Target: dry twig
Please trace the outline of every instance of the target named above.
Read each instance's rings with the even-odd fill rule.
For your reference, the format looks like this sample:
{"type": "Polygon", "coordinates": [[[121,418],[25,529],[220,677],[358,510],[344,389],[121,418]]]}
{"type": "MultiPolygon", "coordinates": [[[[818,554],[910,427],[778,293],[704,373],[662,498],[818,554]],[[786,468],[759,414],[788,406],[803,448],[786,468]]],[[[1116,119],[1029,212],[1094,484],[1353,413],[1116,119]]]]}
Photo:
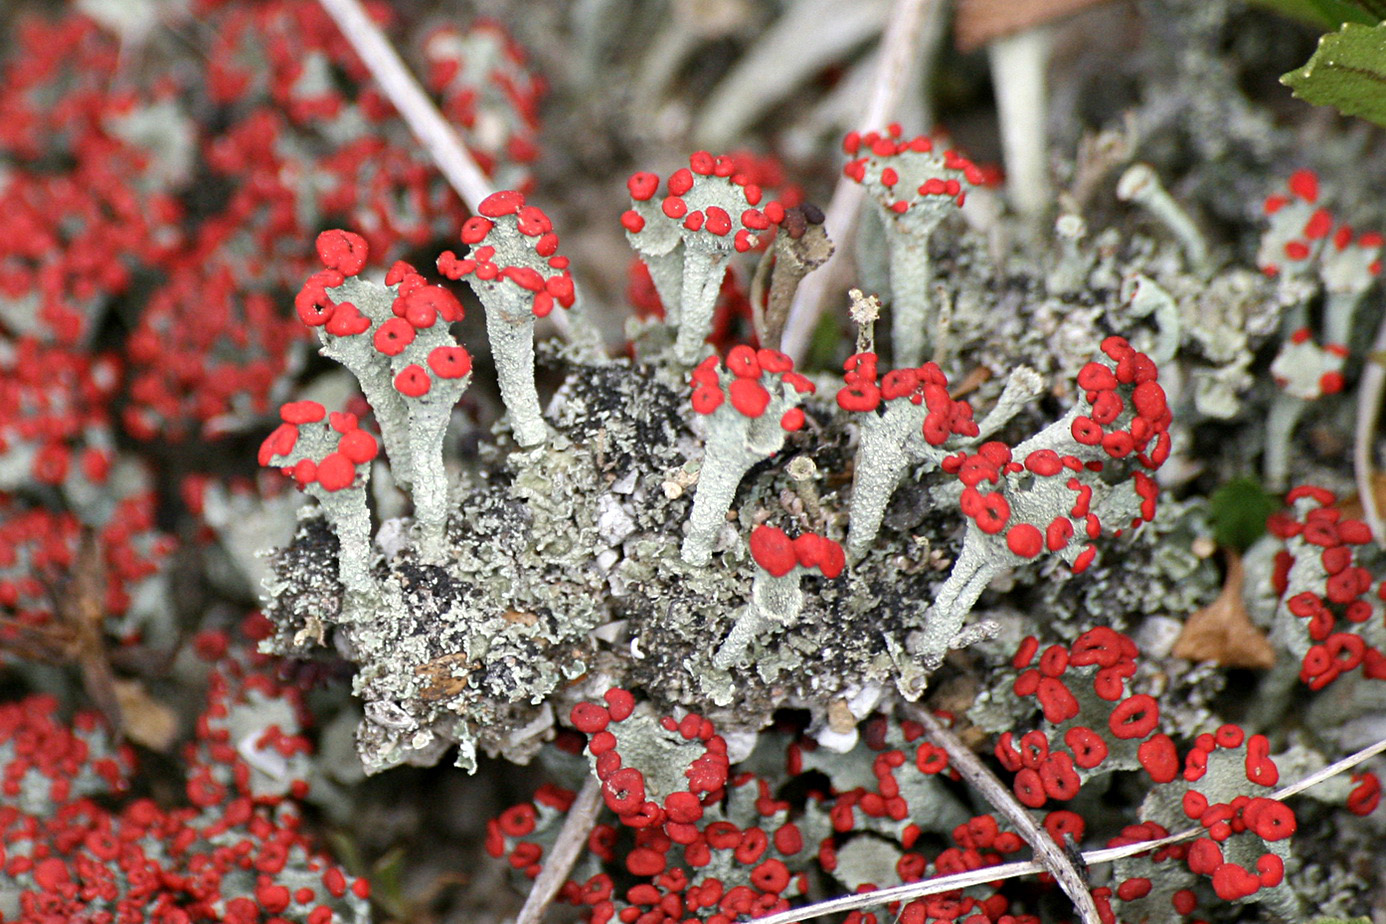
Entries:
{"type": "Polygon", "coordinates": [[[1362,373],[1357,396],[1353,453],[1355,481],[1364,517],[1378,543],[1386,544],[1381,514],[1373,484],[1372,461],[1372,444],[1375,438],[1380,412],[1383,393],[1386,389],[1386,320],[1382,320],[1362,373]]]}
{"type": "MultiPolygon", "coordinates": [[[[456,133],[410,72],[393,46],[368,16],[358,0],[319,0],[320,4],[334,20],[450,185],[474,213],[480,202],[495,191],[456,133]]],[[[580,339],[599,355],[602,350],[591,342],[601,340],[585,326],[580,336],[574,333],[573,326],[564,312],[555,312],[548,318],[566,340],[580,339]]]]}
{"type": "Polygon", "coordinates": [[[52,603],[53,615],[49,624],[34,626],[12,616],[0,614],[0,625],[9,635],[0,641],[0,651],[8,647],[22,658],[58,665],[75,665],[80,671],[85,693],[104,716],[118,740],[123,735],[125,726],[118,689],[119,683],[111,663],[112,652],[108,649],[104,633],[106,585],[104,554],[98,537],[94,531],[85,528],[82,533],[70,570],[53,583],[41,579],[40,584],[48,584],[48,596],[52,603]]]}
{"type": "MultiPolygon", "coordinates": [[[[834,270],[850,246],[864,192],[859,184],[845,176],[840,177],[826,212],[824,226],[836,247],[835,255],[815,272],[808,275],[798,287],[781,342],[781,349],[794,358],[796,363],[801,362],[824,307],[824,302],[835,276],[834,270]]],[[[930,19],[937,16],[942,0],[897,0],[883,38],[881,59],[873,81],[874,89],[859,125],[862,130],[883,129],[900,101],[907,76],[912,72],[930,19]]]]}
{"type": "Polygon", "coordinates": [[[927,737],[947,752],[952,765],[965,780],[1014,825],[1020,834],[1032,848],[1038,860],[1055,879],[1073,902],[1085,924],[1099,924],[1100,916],[1084,876],[1069,857],[1034,820],[1000,779],[961,741],[926,709],[912,705],[907,711],[909,717],[923,726],[927,737]]]}
{"type": "Polygon", "coordinates": [[[576,797],[539,875],[536,879],[516,919],[515,924],[539,924],[545,911],[562,886],[586,844],[602,805],[600,781],[594,776],[590,776],[576,797]]]}
{"type": "Polygon", "coordinates": [[[455,132],[425,93],[388,40],[370,19],[358,0],[318,0],[333,19],[431,157],[449,183],[472,211],[494,190],[455,132]]]}
{"type": "MultiPolygon", "coordinates": [[[[867,893],[844,896],[757,919],[757,924],[790,924],[835,913],[938,894],[1005,879],[1016,878],[1046,871],[1046,867],[1032,860],[995,866],[953,875],[939,877],[867,893]]],[[[1110,862],[1197,837],[1206,831],[1200,825],[1163,838],[1082,853],[1082,858],[1088,866],[1110,862]]],[[[1272,794],[1269,798],[1282,800],[1354,767],[1376,755],[1386,751],[1386,738],[1272,794]]]]}

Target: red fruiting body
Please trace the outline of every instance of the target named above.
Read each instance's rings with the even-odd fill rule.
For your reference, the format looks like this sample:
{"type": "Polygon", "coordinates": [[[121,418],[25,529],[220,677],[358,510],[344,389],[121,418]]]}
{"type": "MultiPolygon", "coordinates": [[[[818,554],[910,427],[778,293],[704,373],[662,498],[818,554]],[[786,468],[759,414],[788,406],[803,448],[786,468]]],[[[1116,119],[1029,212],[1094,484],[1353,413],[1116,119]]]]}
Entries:
{"type": "Polygon", "coordinates": [[[638,201],[649,201],[658,189],[659,181],[658,175],[648,172],[637,172],[630,177],[627,184],[631,196],[638,201]]]}
{"type": "Polygon", "coordinates": [[[373,336],[373,342],[376,350],[385,355],[392,356],[399,355],[413,342],[417,335],[415,327],[403,318],[397,317],[386,321],[378,328],[373,336]]]}
{"type": "Polygon", "coordinates": [[[460,234],[460,240],[469,245],[477,245],[483,242],[494,226],[490,220],[480,215],[474,215],[463,223],[460,234]]]}
{"type": "Polygon", "coordinates": [[[355,233],[339,230],[328,230],[319,234],[316,240],[316,250],[325,267],[339,272],[344,276],[353,276],[358,274],[365,265],[368,255],[368,247],[365,239],[355,233]]]}
{"type": "Polygon", "coordinates": [[[427,394],[431,387],[431,380],[424,369],[416,364],[410,364],[400,371],[394,378],[394,387],[402,394],[408,397],[417,398],[427,394]]]}
{"type": "Polygon", "coordinates": [[[753,558],[760,567],[775,577],[781,577],[789,573],[799,563],[794,542],[780,529],[763,524],[752,530],[749,545],[753,558]]]}
{"type": "Polygon", "coordinates": [[[378,445],[374,437],[360,429],[353,429],[343,434],[338,444],[339,451],[354,465],[364,464],[376,458],[378,451],[378,445]]]}
{"type": "Polygon", "coordinates": [[[471,372],[472,367],[471,358],[467,351],[461,346],[439,346],[430,351],[427,361],[429,367],[440,379],[453,379],[465,377],[471,372]]]}
{"type": "Polygon", "coordinates": [[[287,403],[281,406],[280,413],[281,418],[286,424],[301,425],[322,420],[327,412],[320,403],[309,400],[300,401],[287,403]]]}
{"type": "Polygon", "coordinates": [[[258,465],[269,466],[274,456],[286,456],[291,452],[298,438],[298,429],[295,425],[285,423],[276,428],[261,444],[257,458],[258,465]]]}
{"type": "Polygon", "coordinates": [[[1107,757],[1109,750],[1105,741],[1091,729],[1081,726],[1077,726],[1066,731],[1064,739],[1065,744],[1073,751],[1075,762],[1080,768],[1091,769],[1097,766],[1107,757]]]}
{"type": "Polygon", "coordinates": [[[355,477],[355,466],[347,456],[339,452],[334,452],[326,456],[317,466],[317,480],[326,491],[336,491],[341,490],[351,485],[355,477]]]}
{"type": "Polygon", "coordinates": [[[524,203],[523,195],[517,191],[511,190],[503,190],[490,195],[479,204],[478,211],[481,215],[494,219],[513,214],[518,211],[524,203]]]}
{"type": "Polygon", "coordinates": [[[1364,772],[1351,777],[1352,781],[1357,784],[1348,796],[1347,805],[1349,811],[1361,816],[1365,816],[1374,812],[1380,803],[1382,788],[1379,778],[1373,772],[1364,772]]]}
{"type": "Polygon", "coordinates": [[[612,719],[619,722],[628,718],[633,711],[635,703],[633,695],[629,691],[618,688],[611,688],[603,695],[612,719]]]}
{"type": "Polygon", "coordinates": [[[735,346],[728,352],[724,361],[727,369],[739,378],[758,379],[762,373],[756,350],[743,344],[735,346]]]}
{"type": "Polygon", "coordinates": [[[1299,169],[1292,174],[1288,182],[1288,187],[1293,194],[1306,202],[1311,204],[1316,203],[1319,195],[1317,174],[1308,169],[1299,169]]]}
{"type": "Polygon", "coordinates": [[[1006,533],[1007,545],[1011,552],[1022,557],[1031,558],[1039,554],[1043,549],[1045,544],[1043,536],[1037,528],[1027,523],[1022,523],[1012,526],[1006,533]]]}
{"type": "Polygon", "coordinates": [[[703,385],[698,385],[693,391],[691,397],[691,404],[695,412],[704,415],[711,414],[723,403],[724,397],[721,388],[703,385]]]}
{"type": "Polygon", "coordinates": [[[831,579],[838,577],[845,566],[845,555],[839,544],[833,541],[811,533],[806,533],[796,538],[793,543],[795,553],[799,564],[806,568],[818,568],[824,576],[831,579]]]}
{"type": "Polygon", "coordinates": [[[846,411],[863,413],[873,411],[880,403],[880,391],[874,384],[866,383],[848,385],[838,391],[836,400],[839,407],[846,411]]]}
{"type": "Polygon", "coordinates": [[[1123,739],[1144,738],[1152,732],[1159,718],[1159,709],[1155,699],[1145,694],[1136,694],[1123,701],[1113,711],[1109,724],[1111,732],[1117,737],[1123,739]]]}
{"type": "Polygon", "coordinates": [[[1177,777],[1180,767],[1178,756],[1173,740],[1166,734],[1157,734],[1142,742],[1138,750],[1138,759],[1153,781],[1158,784],[1169,783],[1177,777]]]}
{"type": "Polygon", "coordinates": [[[323,327],[329,334],[339,337],[353,336],[364,332],[370,328],[371,324],[370,319],[360,314],[355,305],[349,302],[340,302],[336,307],[331,317],[323,327]]]}
{"type": "Polygon", "coordinates": [[[755,418],[763,414],[771,400],[769,392],[755,379],[737,378],[730,383],[727,389],[732,406],[743,416],[755,418]]]}

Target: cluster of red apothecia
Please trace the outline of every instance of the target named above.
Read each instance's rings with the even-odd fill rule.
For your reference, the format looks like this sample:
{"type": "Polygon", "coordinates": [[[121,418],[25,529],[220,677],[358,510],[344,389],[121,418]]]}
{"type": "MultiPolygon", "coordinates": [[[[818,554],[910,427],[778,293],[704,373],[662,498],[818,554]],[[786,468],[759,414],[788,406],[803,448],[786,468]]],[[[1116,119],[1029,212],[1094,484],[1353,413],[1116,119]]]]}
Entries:
{"type": "MultiPolygon", "coordinates": [[[[99,607],[110,628],[118,627],[147,582],[154,580],[177,545],[175,540],[156,526],[156,498],[152,492],[138,492],[115,502],[106,523],[98,528],[86,528],[72,513],[55,511],[0,494],[0,604],[8,618],[0,625],[0,665],[15,652],[23,653],[33,647],[33,639],[51,635],[61,648],[69,644],[73,633],[86,629],[65,623],[58,612],[62,604],[73,600],[76,571],[92,569],[98,598],[84,602],[99,607]],[[95,555],[84,559],[84,543],[89,543],[95,555]]],[[[120,641],[133,644],[141,642],[137,625],[120,627],[120,641]]]]}
{"type": "MultiPolygon", "coordinates": [[[[740,266],[728,265],[714,311],[712,331],[707,341],[720,352],[727,352],[742,340],[753,339],[753,309],[748,295],[746,274],[740,266]]],[[[783,165],[773,155],[759,155],[745,150],[728,152],[723,158],[734,166],[733,175],[741,177],[746,186],[772,193],[782,209],[797,208],[805,201],[802,187],[788,182],[783,165]]],[[[661,319],[665,318],[665,309],[644,260],[632,255],[628,268],[627,298],[637,317],[661,319]]],[[[638,213],[632,212],[622,218],[623,228],[639,230],[644,228],[638,213]]],[[[645,173],[637,173],[630,178],[637,190],[646,188],[645,173]]],[[[758,249],[769,246],[768,231],[757,231],[758,249]]]]}
{"type": "Polygon", "coordinates": [[[906,400],[915,405],[924,405],[927,410],[922,427],[923,438],[932,446],[941,446],[952,436],[972,437],[979,433],[971,405],[964,401],[952,399],[947,389],[949,381],[936,364],[929,361],[918,368],[894,369],[878,379],[878,358],[876,353],[857,353],[844,361],[844,387],[838,390],[836,402],[844,410],[856,413],[872,413],[891,402],[906,400]]]}
{"type": "Polygon", "coordinates": [[[1366,678],[1386,680],[1386,654],[1361,635],[1361,628],[1371,620],[1384,618],[1381,601],[1386,601],[1386,581],[1376,582],[1370,571],[1358,564],[1358,556],[1372,541],[1371,531],[1365,522],[1343,516],[1334,494],[1320,487],[1304,485],[1294,488],[1285,496],[1290,509],[1272,516],[1267,523],[1269,531],[1287,545],[1276,553],[1272,584],[1287,611],[1301,620],[1311,644],[1303,656],[1300,679],[1315,691],[1323,688],[1341,676],[1360,668],[1366,678]],[[1293,576],[1297,588],[1307,583],[1309,589],[1300,589],[1285,598],[1293,576]]]}
{"type": "MultiPolygon", "coordinates": [[[[235,924],[318,924],[362,920],[369,882],[348,874],[322,854],[304,830],[298,804],[310,791],[305,779],[292,779],[283,792],[257,791],[243,750],[262,752],[287,761],[310,750],[307,739],[270,723],[252,740],[233,742],[227,716],[257,695],[288,703],[306,717],[299,690],[270,676],[271,659],[252,653],[227,657],[231,641],[226,631],[208,631],[199,635],[193,648],[213,666],[207,708],[197,721],[197,740],[185,748],[187,806],[171,806],[128,796],[135,758],[129,746],[111,747],[100,719],[88,712],[61,722],[56,699],[40,696],[0,706],[0,785],[5,804],[0,809],[0,870],[18,904],[18,915],[0,919],[25,924],[80,920],[101,924],[186,924],[224,922],[235,924]],[[40,810],[29,803],[41,796],[40,810]]],[[[245,623],[248,637],[263,636],[264,618],[254,616],[245,623]]]]}
{"type": "MultiPolygon", "coordinates": [[[[40,434],[44,457],[35,477],[51,478],[64,455],[80,456],[91,443],[82,430],[93,422],[143,441],[217,438],[270,411],[270,394],[289,369],[290,345],[305,333],[283,309],[285,298],[312,269],[301,242],[331,223],[360,228],[377,254],[446,237],[467,217],[462,203],[440,178],[329,17],[314,0],[268,0],[247,4],[199,0],[190,12],[212,41],[205,52],[140,84],[122,62],[121,40],[75,9],[50,20],[30,15],[19,22],[0,83],[0,159],[7,163],[0,198],[9,217],[0,233],[0,292],[7,301],[29,305],[34,324],[5,324],[7,336],[41,361],[53,425],[40,434]],[[129,332],[118,345],[98,336],[114,308],[137,296],[139,313],[122,310],[119,326],[129,332]],[[181,100],[209,99],[217,117],[183,111],[181,100]],[[148,129],[155,122],[181,141],[165,144],[148,129]],[[371,128],[353,135],[338,128],[349,123],[371,128]]],[[[432,89],[463,126],[485,117],[488,139],[470,138],[485,169],[511,169],[533,160],[539,82],[524,73],[524,55],[495,23],[481,23],[469,35],[449,26],[424,41],[432,89]],[[498,40],[504,47],[484,86],[468,85],[457,56],[467,40],[498,40]],[[500,150],[483,147],[502,137],[500,150]]],[[[23,421],[0,401],[0,436],[23,421]]],[[[18,356],[4,361],[5,380],[25,381],[18,356]]],[[[394,16],[387,4],[372,3],[371,14],[385,24],[394,16]]],[[[25,399],[23,419],[37,420],[35,402],[25,399]]]]}
{"type": "MultiPolygon", "coordinates": [[[[1130,638],[1104,626],[1081,635],[1071,646],[1052,644],[1040,652],[1036,637],[1023,639],[1012,664],[1020,672],[1012,686],[1015,696],[1037,700],[1046,726],[1017,736],[1008,731],[999,737],[994,751],[1002,766],[1015,773],[1014,790],[1021,803],[1041,809],[1049,800],[1065,802],[1077,797],[1085,781],[1104,767],[1118,750],[1130,751],[1153,785],[1180,788],[1184,815],[1206,828],[1208,834],[1189,843],[1169,845],[1154,853],[1150,862],[1183,861],[1191,872],[1210,878],[1214,893],[1226,901],[1244,898],[1283,881],[1283,859],[1273,851],[1260,852],[1253,871],[1223,856],[1223,844],[1229,837],[1249,831],[1267,844],[1288,838],[1296,830],[1294,812],[1284,803],[1266,797],[1280,778],[1265,735],[1248,735],[1234,723],[1197,737],[1182,760],[1173,738],[1160,731],[1160,707],[1154,696],[1129,691],[1129,679],[1137,674],[1138,649],[1130,638]],[[1243,791],[1223,802],[1215,801],[1194,785],[1208,777],[1210,756],[1218,750],[1234,753],[1241,760],[1235,773],[1243,791]]],[[[1048,813],[1044,825],[1061,843],[1063,835],[1081,842],[1087,825],[1075,812],[1060,810],[1048,813]]],[[[1182,819],[1167,818],[1129,826],[1112,846],[1166,836],[1182,819]]],[[[1104,897],[1130,901],[1145,897],[1152,887],[1149,876],[1131,876],[1104,897]]],[[[1170,897],[1176,911],[1188,915],[1196,904],[1193,889],[1181,889],[1170,897]]],[[[1226,766],[1221,777],[1208,781],[1227,788],[1226,766]]],[[[1359,811],[1363,802],[1354,798],[1348,808],[1359,811]]]]}
{"type": "MultiPolygon", "coordinates": [[[[1010,446],[993,440],[973,452],[962,451],[945,459],[941,466],[964,484],[960,509],[986,534],[1004,534],[1009,551],[1023,558],[1034,558],[1045,550],[1056,551],[1066,548],[1074,535],[1074,522],[1081,524],[1089,541],[1097,538],[1106,528],[1118,535],[1123,529],[1154,518],[1159,485],[1144,470],[1155,471],[1167,460],[1171,446],[1168,429],[1172,416],[1154,364],[1147,355],[1131,348],[1124,338],[1113,336],[1104,340],[1101,347],[1111,363],[1091,361],[1078,373],[1078,386],[1083,389],[1090,413],[1076,416],[1071,425],[1072,440],[1084,447],[1099,447],[1107,459],[1085,461],[1073,454],[1042,448],[1027,452],[1023,458],[1014,458],[1010,446]],[[1074,501],[1069,509],[1051,511],[1048,520],[1018,521],[1012,517],[1012,505],[1006,496],[1006,476],[1024,472],[1038,478],[1062,478],[1074,501]],[[1127,466],[1132,486],[1141,500],[1139,516],[1129,523],[1104,524],[1092,507],[1092,479],[1113,464],[1127,466]],[[1125,414],[1125,425],[1117,425],[1125,414]]],[[[1084,571],[1096,555],[1096,546],[1089,542],[1073,561],[1074,572],[1084,571]]]]}
{"type": "MultiPolygon", "coordinates": [[[[687,786],[654,793],[651,778],[622,759],[622,726],[636,710],[631,692],[612,688],[602,703],[584,702],[572,709],[571,726],[585,735],[615,824],[599,823],[587,847],[603,871],[565,885],[562,895],[598,924],[676,924],[697,920],[724,922],[784,910],[805,897],[809,876],[836,871],[838,850],[855,834],[888,839],[901,852],[895,873],[905,882],[994,865],[1026,848],[1021,837],[991,815],[979,815],[951,831],[954,847],[925,850],[927,818],[914,818],[907,794],[918,791],[907,775],[955,777],[945,750],[929,740],[920,724],[876,716],[863,725],[875,786],[838,790],[805,781],[816,742],[804,737],[786,744],[782,772],[759,775],[727,767],[726,746],[709,721],[695,714],[660,720],[671,741],[684,743],[687,786]],[[728,817],[742,787],[753,793],[758,824],[734,824],[728,817]],[[807,806],[775,796],[794,780],[810,789],[807,806]],[[826,815],[825,836],[809,844],[809,810],[826,815]]],[[[1022,804],[1034,809],[1072,801],[1096,774],[1138,767],[1152,785],[1174,790],[1172,816],[1127,824],[1105,846],[1114,847],[1162,837],[1193,822],[1206,829],[1202,836],[1143,854],[1146,867],[1092,893],[1107,924],[1123,919],[1122,903],[1146,900],[1159,876],[1171,868],[1190,883],[1166,895],[1175,913],[1193,916],[1199,905],[1199,878],[1223,901],[1247,898],[1284,880],[1284,843],[1297,828],[1293,809],[1270,795],[1280,780],[1267,737],[1230,723],[1197,737],[1182,755],[1171,736],[1159,730],[1161,711],[1154,696],[1130,691],[1140,652],[1129,636],[1101,626],[1065,646],[1024,638],[1014,656],[1013,696],[1035,701],[1043,725],[1026,733],[1003,733],[993,750],[1022,804]]],[[[555,822],[542,830],[536,819],[542,806],[557,818],[571,805],[573,793],[549,785],[490,824],[489,850],[532,878],[539,873],[555,822]]],[[[1012,894],[998,881],[985,899],[957,892],[890,905],[890,920],[1011,924],[1039,920],[1014,908],[1012,894]]],[[[1083,843],[1089,822],[1072,808],[1053,807],[1042,816],[1043,827],[1059,845],[1083,843]]],[[[1363,816],[1379,807],[1381,786],[1374,774],[1361,773],[1346,807],[1363,816]]],[[[871,913],[853,912],[857,924],[886,920],[871,913]]]]}
{"type": "MultiPolygon", "coordinates": [[[[767,349],[756,350],[741,343],[729,349],[724,362],[715,355],[707,356],[690,374],[693,385],[690,401],[695,412],[706,415],[714,413],[726,401],[742,416],[753,419],[760,417],[772,401],[771,389],[778,389],[780,383],[789,384],[798,394],[812,394],[816,388],[806,377],[794,371],[794,361],[784,353],[767,349]],[[724,385],[718,373],[719,363],[735,376],[724,385]]],[[[796,407],[788,410],[781,416],[780,427],[791,432],[800,429],[805,421],[803,411],[796,407]]]]}

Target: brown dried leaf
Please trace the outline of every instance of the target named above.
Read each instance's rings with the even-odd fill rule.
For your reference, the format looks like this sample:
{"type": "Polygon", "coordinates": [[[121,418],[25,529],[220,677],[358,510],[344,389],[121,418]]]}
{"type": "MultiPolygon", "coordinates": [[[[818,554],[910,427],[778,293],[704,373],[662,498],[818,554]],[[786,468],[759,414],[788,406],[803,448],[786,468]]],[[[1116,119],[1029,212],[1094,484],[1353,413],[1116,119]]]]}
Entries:
{"type": "Polygon", "coordinates": [[[533,626],[537,624],[538,618],[536,614],[524,611],[508,610],[502,613],[502,618],[511,623],[526,626],[533,626]]]}
{"type": "Polygon", "coordinates": [[[855,729],[858,720],[852,712],[846,699],[841,698],[830,701],[827,711],[828,726],[830,730],[838,734],[846,734],[855,729]]]}
{"type": "Polygon", "coordinates": [[[955,41],[960,51],[968,52],[987,44],[994,39],[1050,22],[1077,11],[1102,3],[1107,0],[960,0],[955,21],[955,41]]]}
{"type": "Polygon", "coordinates": [[[1275,659],[1274,650],[1264,633],[1253,624],[1245,608],[1242,595],[1244,571],[1240,555],[1228,549],[1226,579],[1220,594],[1213,602],[1190,615],[1171,653],[1176,657],[1198,661],[1213,661],[1224,667],[1267,669],[1273,666],[1275,659]]]}
{"type": "Polygon", "coordinates": [[[116,679],[113,683],[113,688],[123,722],[122,734],[130,740],[159,752],[168,752],[177,737],[179,724],[177,714],[169,707],[150,696],[139,680],[116,679]]]}
{"type": "MultiPolygon", "coordinates": [[[[1337,506],[1342,512],[1343,517],[1349,519],[1362,519],[1364,512],[1359,494],[1354,494],[1341,500],[1337,506]]],[[[1378,510],[1386,510],[1386,472],[1371,472],[1371,478],[1372,492],[1374,496],[1378,510]]]]}
{"type": "Polygon", "coordinates": [[[461,652],[444,655],[415,667],[414,672],[422,681],[419,696],[425,700],[434,701],[451,698],[460,694],[469,682],[469,672],[481,666],[477,663],[469,661],[465,655],[461,652]]]}
{"type": "Polygon", "coordinates": [[[984,383],[993,377],[995,373],[987,366],[978,366],[972,370],[949,391],[950,397],[956,400],[975,391],[984,383]]]}

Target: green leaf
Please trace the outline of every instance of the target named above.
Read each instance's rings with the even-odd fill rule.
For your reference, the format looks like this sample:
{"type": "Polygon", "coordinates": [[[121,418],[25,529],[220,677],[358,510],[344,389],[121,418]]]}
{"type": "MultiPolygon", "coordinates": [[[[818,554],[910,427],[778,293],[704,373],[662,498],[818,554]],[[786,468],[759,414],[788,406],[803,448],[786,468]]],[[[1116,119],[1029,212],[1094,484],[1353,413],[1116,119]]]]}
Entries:
{"type": "Polygon", "coordinates": [[[808,360],[803,364],[803,368],[833,368],[837,350],[842,338],[839,319],[831,312],[824,312],[811,338],[807,352],[808,360]]]}
{"type": "Polygon", "coordinates": [[[1255,478],[1243,477],[1228,482],[1216,490],[1210,498],[1209,516],[1216,541],[1221,546],[1244,551],[1266,531],[1266,522],[1269,516],[1281,507],[1281,502],[1277,497],[1267,492],[1255,478]]]}
{"type": "Polygon", "coordinates": [[[372,899],[390,915],[404,921],[412,918],[410,905],[403,888],[403,875],[407,859],[407,852],[403,846],[396,846],[377,860],[373,867],[370,878],[372,890],[372,899]]]}
{"type": "Polygon", "coordinates": [[[1386,14],[1373,15],[1373,8],[1384,0],[1253,0],[1256,4],[1273,10],[1281,14],[1324,29],[1336,29],[1346,23],[1358,23],[1372,26],[1386,18],[1386,14]]]}
{"type": "Polygon", "coordinates": [[[1281,81],[1292,88],[1296,96],[1318,105],[1331,105],[1347,115],[1359,116],[1381,125],[1386,125],[1386,24],[1371,26],[1349,24],[1321,38],[1318,49],[1304,66],[1283,76],[1281,81]]]}
{"type": "Polygon", "coordinates": [[[1386,0],[1351,0],[1351,2],[1373,16],[1378,23],[1386,19],[1386,0]]]}

